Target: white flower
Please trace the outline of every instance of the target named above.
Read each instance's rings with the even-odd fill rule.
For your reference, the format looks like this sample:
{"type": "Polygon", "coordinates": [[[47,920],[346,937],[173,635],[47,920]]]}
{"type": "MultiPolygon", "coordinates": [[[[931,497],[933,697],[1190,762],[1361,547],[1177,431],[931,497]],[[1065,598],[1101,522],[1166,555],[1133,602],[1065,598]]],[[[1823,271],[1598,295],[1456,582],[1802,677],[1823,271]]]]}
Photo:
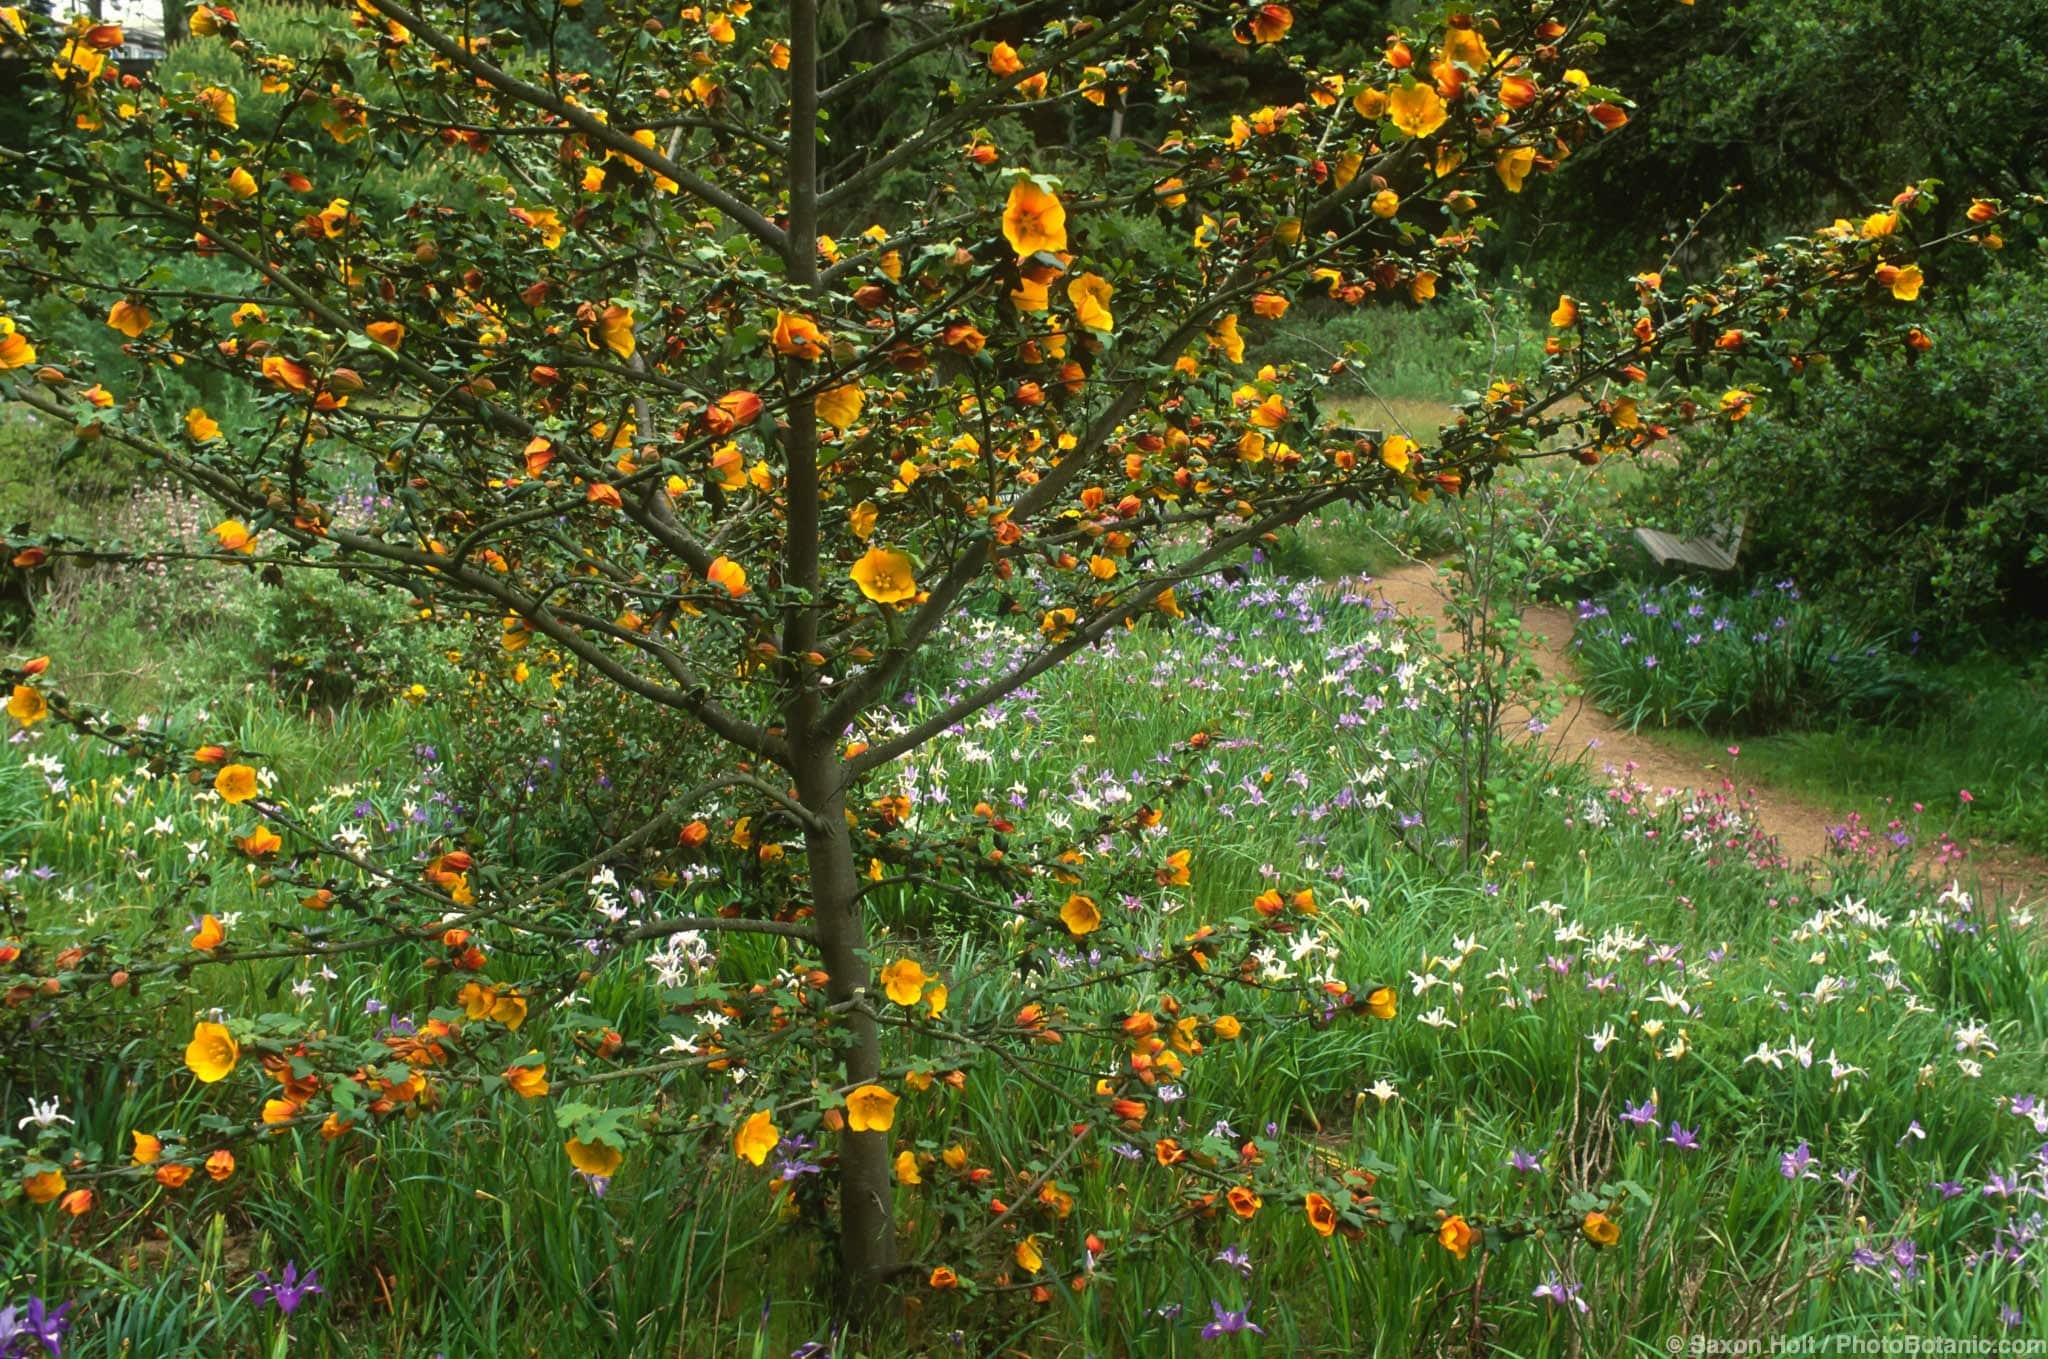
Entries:
{"type": "Polygon", "coordinates": [[[1373,1096],[1383,1105],[1399,1097],[1397,1090],[1384,1078],[1380,1078],[1364,1092],[1373,1096]]]}
{"type": "Polygon", "coordinates": [[[1596,1032],[1585,1035],[1592,1045],[1596,1053],[1604,1053],[1607,1047],[1616,1041],[1617,1033],[1613,1023],[1609,1022],[1596,1032]]]}
{"type": "Polygon", "coordinates": [[[1782,1069],[1782,1060],[1779,1054],[1766,1043],[1760,1042],[1758,1048],[1743,1060],[1745,1065],[1754,1062],[1761,1063],[1775,1069],[1782,1069]]]}
{"type": "Polygon", "coordinates": [[[1975,1023],[1957,1027],[1954,1036],[1956,1052],[1987,1052],[1995,1054],[1999,1050],[1998,1045],[1990,1036],[1989,1030],[1984,1026],[1975,1023]]]}
{"type": "Polygon", "coordinates": [[[1440,1005],[1426,1014],[1418,1016],[1418,1022],[1434,1028],[1449,1028],[1456,1027],[1456,1021],[1448,1017],[1440,1005]]]}
{"type": "Polygon", "coordinates": [[[59,1113],[60,1099],[55,1097],[46,1102],[39,1101],[31,1097],[30,1102],[31,1113],[17,1122],[18,1129],[34,1125],[40,1129],[49,1129],[59,1122],[75,1126],[73,1119],[59,1113]]]}

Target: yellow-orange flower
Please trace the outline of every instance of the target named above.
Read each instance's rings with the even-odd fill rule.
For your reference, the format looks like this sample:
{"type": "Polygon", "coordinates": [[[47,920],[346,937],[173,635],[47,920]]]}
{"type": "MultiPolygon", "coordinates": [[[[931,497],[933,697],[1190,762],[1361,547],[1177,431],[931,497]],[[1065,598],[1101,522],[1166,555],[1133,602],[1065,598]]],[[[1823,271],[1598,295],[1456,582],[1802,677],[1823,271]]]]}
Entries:
{"type": "Polygon", "coordinates": [[[614,304],[606,307],[598,321],[598,333],[601,344],[622,359],[631,359],[636,351],[636,339],[634,331],[634,315],[631,308],[614,304]]]}
{"type": "Polygon", "coordinates": [[[282,846],[281,838],[266,826],[259,823],[249,835],[237,838],[237,845],[244,854],[252,858],[263,858],[276,853],[282,846]]]}
{"type": "Polygon", "coordinates": [[[550,1090],[545,1064],[516,1066],[506,1069],[503,1075],[508,1085],[517,1095],[530,1100],[546,1097],[550,1090]]]}
{"type": "Polygon", "coordinates": [[[1100,928],[1102,921],[1100,909],[1092,899],[1077,893],[1069,897],[1060,910],[1060,919],[1070,933],[1078,937],[1091,933],[1100,928]]]}
{"type": "Polygon", "coordinates": [[[764,1164],[766,1158],[778,1143],[780,1135],[769,1110],[758,1110],[744,1120],[735,1133],[734,1146],[736,1156],[758,1166],[764,1164]]]}
{"type": "Polygon", "coordinates": [[[1596,1210],[1587,1212],[1581,1224],[1581,1231],[1593,1244],[1604,1249],[1618,1243],[1620,1236],[1620,1228],[1610,1217],[1596,1210]]]}
{"type": "Polygon", "coordinates": [[[1094,273],[1084,273],[1070,282],[1067,289],[1068,296],[1075,308],[1076,321],[1085,328],[1106,333],[1114,329],[1114,320],[1108,304],[1113,288],[1107,280],[1094,273]]]}
{"type": "Polygon", "coordinates": [[[847,1126],[854,1132],[874,1131],[883,1133],[892,1127],[898,1096],[878,1085],[868,1084],[855,1089],[846,1097],[847,1126]]]}
{"type": "Polygon", "coordinates": [[[257,773],[252,767],[242,764],[230,764],[223,767],[216,776],[214,783],[216,793],[226,802],[237,805],[251,800],[257,794],[257,773]]]}
{"type": "Polygon", "coordinates": [[[205,952],[210,952],[219,947],[225,940],[225,928],[217,916],[210,913],[203,916],[199,929],[195,933],[190,943],[194,949],[205,952]]]}
{"type": "Polygon", "coordinates": [[[777,353],[806,360],[817,360],[823,356],[827,348],[825,337],[814,321],[807,317],[778,310],[771,338],[772,346],[777,353]]]}
{"type": "Polygon", "coordinates": [[[10,318],[0,317],[0,371],[15,369],[35,362],[38,353],[26,336],[19,333],[14,322],[10,318]]]}
{"type": "Polygon", "coordinates": [[[908,1149],[903,1149],[895,1158],[893,1170],[896,1182],[907,1185],[921,1185],[922,1179],[918,1167],[915,1153],[908,1149]]]}
{"type": "Polygon", "coordinates": [[[1496,161],[1495,168],[1497,176],[1510,193],[1522,193],[1526,178],[1533,167],[1535,159],[1535,148],[1525,146],[1507,149],[1500,154],[1496,161]]]}
{"type": "Polygon", "coordinates": [[[859,416],[864,404],[864,393],[856,382],[827,389],[816,397],[815,406],[818,416],[835,429],[842,431],[850,427],[859,416]]]}
{"type": "Polygon", "coordinates": [[[123,298],[112,305],[106,319],[106,324],[132,339],[137,338],[153,324],[154,317],[144,306],[123,298]]]}
{"type": "Polygon", "coordinates": [[[364,328],[365,334],[374,341],[396,350],[402,343],[407,332],[406,327],[400,322],[387,320],[368,323],[364,328]]]}
{"type": "Polygon", "coordinates": [[[1459,1260],[1464,1260],[1472,1246],[1478,1239],[1478,1234],[1461,1215],[1452,1215],[1443,1221],[1437,1234],[1438,1242],[1459,1260]]]}
{"type": "Polygon", "coordinates": [[[1377,1019],[1389,1020],[1395,1017],[1397,1006],[1397,995],[1391,987],[1381,987],[1374,990],[1367,995],[1365,1003],[1368,1014],[1377,1019]]]}
{"type": "Polygon", "coordinates": [[[185,1064],[202,1083],[215,1083],[226,1077],[238,1063],[240,1052],[239,1045],[225,1024],[203,1021],[195,1025],[194,1034],[185,1051],[185,1064]]]}
{"type": "Polygon", "coordinates": [[[880,980],[889,999],[898,1005],[911,1006],[918,1002],[927,981],[931,980],[916,960],[901,959],[888,964],[881,969],[880,980]]]}
{"type": "Polygon", "coordinates": [[[730,598],[738,598],[747,593],[749,587],[746,573],[743,567],[723,555],[713,560],[707,568],[706,579],[711,584],[725,589],[730,598]]]}
{"type": "Polygon", "coordinates": [[[1555,307],[1548,318],[1552,327],[1565,328],[1574,325],[1578,318],[1578,307],[1574,299],[1569,295],[1561,294],[1555,307]]]}
{"type": "Polygon", "coordinates": [[[1449,115],[1443,100],[1433,86],[1425,83],[1393,87],[1388,94],[1386,103],[1387,111],[1397,129],[1410,138],[1420,138],[1432,134],[1446,122],[1449,115]]]}
{"type": "Polygon", "coordinates": [[[906,555],[877,546],[869,549],[851,569],[850,576],[866,599],[883,604],[895,604],[914,598],[917,593],[912,562],[906,555]]]}
{"type": "Polygon", "coordinates": [[[196,442],[204,443],[221,437],[221,428],[202,407],[192,407],[187,413],[184,419],[184,425],[189,437],[196,442]]]}
{"type": "Polygon", "coordinates": [[[1029,178],[1020,177],[1012,184],[1003,216],[1003,231],[1006,239],[1021,258],[1041,251],[1060,253],[1067,250],[1066,213],[1058,197],[1029,178]]]}
{"type": "Polygon", "coordinates": [[[23,1184],[26,1196],[33,1203],[46,1204],[58,1199],[66,1191],[66,1181],[62,1169],[51,1169],[24,1176],[23,1184]]]}
{"type": "Polygon", "coordinates": [[[1318,1234],[1327,1237],[1334,1232],[1338,1220],[1335,1208],[1328,1198],[1318,1193],[1311,1192],[1306,1195],[1304,1201],[1305,1211],[1310,1224],[1318,1234]]]}
{"type": "Polygon", "coordinates": [[[623,1162],[623,1152],[603,1140],[587,1144],[571,1137],[564,1145],[568,1158],[576,1169],[591,1177],[608,1178],[615,1174],[623,1162]]]}
{"type": "Polygon", "coordinates": [[[15,684],[5,711],[24,727],[32,726],[46,717],[48,712],[47,702],[37,689],[25,684],[15,684]]]}
{"type": "Polygon", "coordinates": [[[154,1135],[137,1130],[131,1132],[134,1146],[132,1158],[135,1165],[148,1165],[156,1163],[162,1156],[162,1142],[154,1135]]]}

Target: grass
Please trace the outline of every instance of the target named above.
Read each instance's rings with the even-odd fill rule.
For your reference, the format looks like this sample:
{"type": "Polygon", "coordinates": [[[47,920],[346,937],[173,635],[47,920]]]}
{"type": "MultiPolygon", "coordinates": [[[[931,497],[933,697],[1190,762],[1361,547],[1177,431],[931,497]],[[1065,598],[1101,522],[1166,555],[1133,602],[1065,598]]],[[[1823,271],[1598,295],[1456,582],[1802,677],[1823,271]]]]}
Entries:
{"type": "MultiPolygon", "coordinates": [[[[1015,1238],[985,1232],[990,1201],[1046,1166],[1073,1112],[990,1062],[967,1061],[964,1088],[905,1096],[897,1144],[932,1158],[898,1207],[907,1257],[958,1266],[971,1288],[950,1294],[916,1288],[901,1323],[840,1353],[1410,1354],[1459,1344],[1483,1326],[1500,1354],[1638,1354],[1670,1334],[2048,1336],[2035,1287],[2039,1245],[1987,1257],[2025,1201],[1983,1192],[1990,1173],[2027,1175],[2039,1136],[2011,1100],[2048,1088],[2041,1035],[2048,988],[2025,923],[1983,919],[1880,858],[1843,864],[1837,901],[1810,900],[1738,803],[1721,796],[1668,806],[1521,758],[1497,791],[1495,853],[1462,871],[1442,836],[1455,821],[1441,752],[1453,722],[1421,642],[1363,607],[1260,576],[1217,599],[1212,621],[1124,636],[909,762],[920,816],[1021,790],[1020,837],[1116,799],[1203,728],[1219,737],[1168,814],[1169,842],[1196,848],[1196,878],[1145,931],[1162,944],[1194,919],[1242,916],[1265,885],[1314,887],[1323,910],[1275,939],[1270,967],[1399,986],[1399,1018],[1320,1025],[1253,992],[1233,993],[1244,1036],[1210,1043],[1125,1159],[1108,1135],[1090,1142],[1052,1181],[1075,1201],[1070,1216],[1027,1214],[1054,1277],[1047,1302],[991,1288],[1015,1238]],[[1445,1205],[1493,1222],[1594,1192],[1624,1224],[1614,1251],[1565,1235],[1488,1248],[1484,1274],[1422,1237],[1320,1238],[1289,1201],[1156,1232],[1201,1184],[1155,1166],[1148,1141],[1165,1134],[1229,1158],[1247,1137],[1288,1174],[1327,1179],[1364,1167],[1392,1216],[1445,1205]],[[1267,1337],[1199,1341],[1212,1302],[1249,1310],[1267,1337]],[[977,1189],[936,1160],[954,1144],[995,1177],[977,1189]],[[1552,1276],[1583,1289],[1586,1314],[1532,1296],[1552,1276]],[[1809,1143],[1818,1179],[1786,1179],[1779,1157],[1809,1143]],[[1111,1248],[1090,1275],[1080,1239],[1090,1231],[1111,1248]],[[1507,1168],[1516,1148],[1541,1153],[1541,1174],[1507,1168]],[[1913,1242],[1913,1278],[1893,1281],[1900,1241],[1913,1242]],[[1697,1152],[1669,1144],[1672,1122],[1700,1134],[1697,1152]],[[1249,1278],[1217,1256],[1228,1245],[1249,1257],[1249,1278]],[[1619,1118],[1654,1099],[1654,1127],[1619,1118]]],[[[81,1220],[18,1201],[0,1206],[0,1291],[79,1303],[67,1355],[412,1354],[783,1354],[830,1336],[820,1242],[807,1214],[716,1145],[641,1143],[602,1199],[568,1175],[551,1109],[451,1083],[438,1103],[332,1143],[303,1128],[251,1145],[227,1184],[119,1193],[81,1220]],[[327,1290],[286,1326],[245,1299],[254,1270],[316,1266],[327,1290]]],[[[0,751],[7,892],[33,931],[122,933],[166,913],[251,910],[262,885],[215,846],[234,824],[220,804],[128,770],[44,730],[0,751]]],[[[291,1009],[360,1030],[366,1000],[417,1014],[445,1001],[414,953],[342,962],[331,980],[288,965],[248,963],[169,980],[98,1014],[99,1056],[62,1065],[21,1031],[0,1066],[0,1132],[13,1131],[29,1097],[60,1096],[81,1145],[121,1147],[129,1128],[201,1130],[210,1117],[246,1118],[250,1086],[194,1087],[176,1057],[193,1014],[291,1009]]],[[[389,853],[436,842],[406,809],[434,805],[425,742],[462,763],[462,727],[439,701],[311,719],[252,688],[226,715],[313,826],[363,825],[389,853]]],[[[558,1078],[586,1066],[568,1039],[599,1024],[654,1045],[675,1021],[651,997],[633,954],[598,967],[573,1004],[537,1010],[518,1039],[551,1052],[558,1078]]],[[[1010,1015],[1021,998],[998,936],[924,962],[949,978],[962,1024],[1010,1015]]],[[[1014,640],[992,622],[964,629],[918,702],[1004,662],[1014,640]]],[[[930,904],[902,889],[876,895],[876,913],[913,952],[930,904]]],[[[724,953],[727,976],[761,975],[788,960],[774,940],[724,953]]],[[[662,1098],[683,1108],[718,1100],[724,1078],[674,1078],[662,1098]]],[[[145,668],[107,691],[169,702],[180,684],[145,668]]],[[[1082,1075],[1113,1054],[1078,1037],[1064,1055],[1082,1075]]],[[[899,1031],[891,1060],[937,1055],[899,1031]]]]}
{"type": "MultiPolygon", "coordinates": [[[[2048,856],[2048,687],[2017,663],[1981,659],[1963,667],[1933,667],[1926,683],[1928,698],[1881,724],[1848,720],[1817,730],[1791,732],[1744,740],[1741,755],[1750,777],[1883,822],[1897,812],[1924,806],[1945,817],[1953,808],[1963,832],[2048,856]]],[[[1674,734],[1701,747],[1717,744],[1706,736],[1674,734]]]]}

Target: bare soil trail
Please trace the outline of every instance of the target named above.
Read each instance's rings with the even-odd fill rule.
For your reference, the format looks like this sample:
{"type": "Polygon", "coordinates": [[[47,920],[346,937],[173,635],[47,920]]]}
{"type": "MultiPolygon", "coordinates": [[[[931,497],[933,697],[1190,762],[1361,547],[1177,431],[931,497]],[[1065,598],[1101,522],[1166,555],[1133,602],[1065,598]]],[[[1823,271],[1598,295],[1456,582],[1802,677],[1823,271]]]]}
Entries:
{"type": "MultiPolygon", "coordinates": [[[[1831,828],[1846,821],[1846,810],[1829,808],[1797,794],[1744,780],[1734,762],[1701,761],[1695,754],[1659,741],[1654,733],[1631,731],[1574,691],[1541,738],[1565,761],[1585,760],[1595,772],[1618,778],[1626,769],[1635,780],[1658,790],[1718,789],[1725,780],[1752,794],[1760,816],[1793,864],[1806,871],[1823,873],[1831,828]]],[[[2048,863],[1995,843],[1969,841],[1962,876],[1976,875],[1982,892],[2009,905],[2048,899],[2048,863]]],[[[1435,565],[1417,561],[1373,578],[1368,588],[1401,614],[1436,622],[1444,645],[1458,646],[1458,636],[1443,619],[1446,596],[1444,580],[1435,565]]],[[[1567,609],[1539,604],[1526,608],[1522,618],[1536,644],[1535,661],[1547,679],[1578,687],[1571,649],[1574,621],[1567,609]]]]}

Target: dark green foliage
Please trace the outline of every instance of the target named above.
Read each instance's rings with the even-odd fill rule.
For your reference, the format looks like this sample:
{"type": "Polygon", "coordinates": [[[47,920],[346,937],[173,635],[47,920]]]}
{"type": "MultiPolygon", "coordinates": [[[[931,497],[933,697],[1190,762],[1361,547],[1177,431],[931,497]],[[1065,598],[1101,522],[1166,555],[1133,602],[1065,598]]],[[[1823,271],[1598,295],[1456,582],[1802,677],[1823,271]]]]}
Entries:
{"type": "Polygon", "coordinates": [[[1843,608],[1942,638],[1974,625],[2048,612],[2048,269],[2006,271],[1972,294],[1953,320],[1930,325],[1936,342],[1930,353],[1873,359],[1787,386],[1768,417],[1742,422],[1721,438],[1693,443],[1682,456],[1675,488],[1680,504],[1744,505],[1749,516],[1744,561],[1764,571],[1793,577],[1843,608]]]}
{"type": "Polygon", "coordinates": [[[1568,160],[1529,211],[1554,203],[1571,207],[1523,233],[1527,248],[1592,280],[1656,265],[1664,250],[1654,247],[1656,233],[1681,231],[1704,205],[1738,184],[1743,190],[1713,215],[1703,238],[1717,255],[1796,226],[1808,226],[1930,175],[1947,185],[1944,225],[1951,225],[1972,194],[2007,195],[2042,184],[2041,142],[2048,136],[2048,91],[2037,75],[2048,57],[2048,7],[2035,0],[1701,0],[1696,5],[1644,4],[1621,12],[1601,63],[1602,77],[1639,102],[1629,125],[1568,160]]]}

